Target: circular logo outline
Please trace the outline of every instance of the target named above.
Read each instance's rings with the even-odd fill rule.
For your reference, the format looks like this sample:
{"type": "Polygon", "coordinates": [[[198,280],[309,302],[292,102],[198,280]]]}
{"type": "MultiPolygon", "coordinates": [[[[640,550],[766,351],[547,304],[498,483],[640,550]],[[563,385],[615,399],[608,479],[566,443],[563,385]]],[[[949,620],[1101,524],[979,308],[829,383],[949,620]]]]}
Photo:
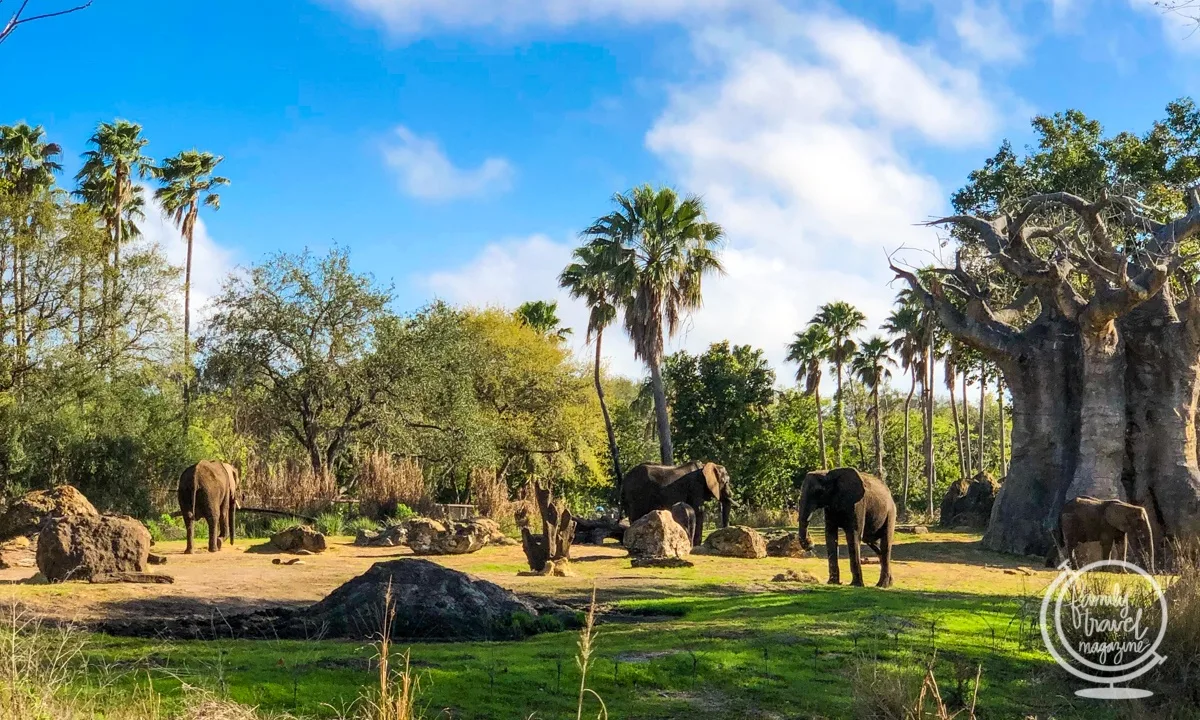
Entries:
{"type": "MultiPolygon", "coordinates": [[[[1045,647],[1058,665],[1075,676],[1098,685],[1106,685],[1111,688],[1117,683],[1127,682],[1143,675],[1167,659],[1156,651],[1165,637],[1168,609],[1164,592],[1153,576],[1137,565],[1123,560],[1100,560],[1090,563],[1077,571],[1071,569],[1069,561],[1064,561],[1059,567],[1063,570],[1046,589],[1040,611],[1040,628],[1045,647]],[[1064,647],[1083,664],[1095,669],[1116,670],[1141,666],[1141,667],[1118,677],[1102,677],[1080,670],[1061,656],[1049,635],[1047,618],[1051,597],[1058,596],[1055,605],[1055,624],[1056,632],[1062,641],[1061,612],[1062,597],[1056,592],[1068,580],[1073,584],[1086,572],[1107,567],[1119,567],[1132,571],[1148,580],[1155,591],[1162,615],[1158,636],[1150,649],[1140,655],[1137,660],[1114,668],[1109,666],[1098,666],[1076,655],[1067,643],[1063,642],[1064,647]]],[[[1077,694],[1087,692],[1078,690],[1077,694]]]]}

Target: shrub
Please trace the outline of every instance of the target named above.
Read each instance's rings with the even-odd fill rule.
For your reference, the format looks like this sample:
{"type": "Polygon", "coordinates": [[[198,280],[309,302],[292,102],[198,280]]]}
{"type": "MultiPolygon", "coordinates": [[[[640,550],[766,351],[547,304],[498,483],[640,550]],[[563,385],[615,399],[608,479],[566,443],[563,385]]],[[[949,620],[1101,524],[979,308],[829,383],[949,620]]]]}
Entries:
{"type": "Polygon", "coordinates": [[[275,517],[270,522],[268,530],[268,536],[273,535],[300,524],[299,520],[289,517],[275,517]]]}
{"type": "Polygon", "coordinates": [[[316,528],[318,531],[327,536],[335,536],[343,534],[345,523],[343,516],[339,513],[333,512],[328,512],[317,517],[316,528]]]}
{"type": "Polygon", "coordinates": [[[355,534],[361,530],[375,531],[379,529],[379,523],[372,519],[367,517],[356,517],[347,523],[346,528],[347,532],[355,534]]]}

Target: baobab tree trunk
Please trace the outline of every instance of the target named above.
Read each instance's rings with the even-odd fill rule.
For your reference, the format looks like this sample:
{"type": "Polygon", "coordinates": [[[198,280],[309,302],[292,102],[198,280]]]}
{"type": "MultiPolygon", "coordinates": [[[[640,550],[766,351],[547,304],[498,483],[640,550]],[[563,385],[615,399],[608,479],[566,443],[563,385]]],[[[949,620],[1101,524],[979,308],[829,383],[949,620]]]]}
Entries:
{"type": "Polygon", "coordinates": [[[1127,365],[1125,390],[1127,395],[1126,466],[1123,488],[1130,500],[1146,508],[1160,555],[1167,549],[1161,541],[1175,537],[1200,536],[1200,470],[1197,466],[1196,417],[1197,397],[1200,392],[1200,298],[1190,298],[1174,307],[1167,288],[1162,295],[1136,309],[1120,323],[1125,342],[1127,365]]]}
{"type": "Polygon", "coordinates": [[[1114,321],[1105,318],[1095,319],[1085,315],[1080,322],[1080,342],[1082,353],[1082,387],[1080,411],[1080,438],[1079,461],[1066,496],[1067,501],[1083,495],[1104,499],[1128,499],[1121,481],[1125,458],[1126,395],[1125,380],[1126,362],[1124,341],[1114,321]]]}
{"type": "Polygon", "coordinates": [[[986,549],[1019,554],[1045,555],[1051,547],[1049,531],[1057,520],[1065,489],[1074,472],[1078,450],[1080,373],[1079,340],[1073,324],[1063,320],[1040,320],[1023,332],[1011,355],[993,358],[1002,371],[1013,398],[1012,411],[1012,463],[994,504],[990,521],[982,543],[986,549]]]}

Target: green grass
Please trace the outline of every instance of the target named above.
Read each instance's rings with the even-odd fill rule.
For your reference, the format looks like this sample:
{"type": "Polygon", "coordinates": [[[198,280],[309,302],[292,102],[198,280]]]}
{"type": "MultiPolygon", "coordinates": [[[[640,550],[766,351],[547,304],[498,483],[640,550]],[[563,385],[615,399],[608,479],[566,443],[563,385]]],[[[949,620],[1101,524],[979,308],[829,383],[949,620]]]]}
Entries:
{"type": "MultiPolygon", "coordinates": [[[[1035,638],[1021,637],[1019,600],[1013,597],[945,594],[818,586],[799,592],[618,602],[617,612],[641,617],[634,622],[601,625],[591,686],[604,698],[612,717],[671,718],[707,713],[723,717],[755,717],[755,709],[769,709],[779,717],[853,717],[852,666],[867,660],[902,670],[921,665],[937,651],[939,680],[951,695],[960,676],[973,678],[977,664],[984,667],[980,697],[981,717],[1073,717],[1077,705],[1035,638]]],[[[169,702],[185,683],[207,688],[262,709],[324,717],[353,700],[372,679],[372,647],[346,642],[158,642],[93,636],[88,654],[94,664],[129,669],[106,692],[122,695],[150,677],[169,702]]],[[[574,662],[576,634],[558,633],[512,643],[413,644],[410,650],[431,710],[451,709],[455,718],[564,718],[573,712],[578,678],[574,662]]]]}

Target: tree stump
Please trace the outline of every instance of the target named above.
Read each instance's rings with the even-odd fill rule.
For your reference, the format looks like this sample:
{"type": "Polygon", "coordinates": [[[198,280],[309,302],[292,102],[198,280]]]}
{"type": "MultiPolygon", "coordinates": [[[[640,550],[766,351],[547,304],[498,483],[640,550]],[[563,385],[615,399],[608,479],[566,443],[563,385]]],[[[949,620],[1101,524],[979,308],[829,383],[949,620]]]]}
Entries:
{"type": "Polygon", "coordinates": [[[517,521],[521,526],[522,544],[530,569],[535,572],[543,572],[549,562],[553,561],[554,566],[561,567],[569,560],[570,549],[574,538],[576,522],[562,500],[553,500],[551,491],[538,485],[533,485],[534,496],[542,519],[542,535],[535,535],[529,530],[530,520],[524,508],[518,512],[517,521]]]}

